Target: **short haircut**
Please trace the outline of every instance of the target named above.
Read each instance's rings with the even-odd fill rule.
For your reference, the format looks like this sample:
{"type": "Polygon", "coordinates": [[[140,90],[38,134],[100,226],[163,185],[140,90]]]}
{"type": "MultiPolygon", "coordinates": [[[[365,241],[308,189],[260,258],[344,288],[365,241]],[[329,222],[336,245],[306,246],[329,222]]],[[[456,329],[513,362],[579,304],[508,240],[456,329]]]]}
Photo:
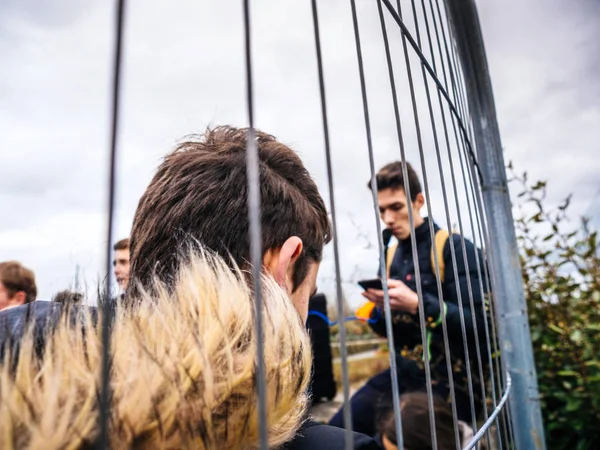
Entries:
{"type": "MultiPolygon", "coordinates": [[[[381,168],[376,175],[377,190],[380,191],[387,189],[400,189],[405,190],[403,169],[404,163],[397,161],[388,164],[381,168]]],[[[409,163],[406,163],[406,167],[408,176],[408,183],[411,201],[415,201],[418,194],[422,192],[421,184],[417,174],[409,163]]],[[[371,187],[370,182],[369,182],[367,187],[371,187]]]]}
{"type": "MultiPolygon", "coordinates": [[[[246,166],[246,145],[248,130],[223,125],[206,131],[203,135],[190,137],[165,158],[140,200],[135,216],[131,234],[131,251],[133,290],[138,283],[144,288],[155,275],[168,284],[177,271],[180,254],[194,241],[234,262],[243,269],[249,268],[250,250],[246,166]]],[[[310,262],[321,261],[323,247],[331,238],[331,227],[324,202],[315,184],[298,155],[271,135],[256,130],[260,177],[261,221],[263,255],[268,250],[280,248],[289,237],[297,236],[304,242],[303,250],[296,262],[293,278],[293,289],[297,288],[306,277],[310,262]]]]}
{"type": "Polygon", "coordinates": [[[125,238],[120,240],[114,244],[113,248],[115,251],[120,250],[128,250],[130,246],[129,238],[125,238]]]}
{"type": "Polygon", "coordinates": [[[18,292],[23,291],[26,295],[25,303],[27,303],[35,301],[37,294],[37,290],[34,273],[29,269],[25,268],[22,264],[16,261],[0,262],[0,282],[3,284],[11,298],[18,292]]]}

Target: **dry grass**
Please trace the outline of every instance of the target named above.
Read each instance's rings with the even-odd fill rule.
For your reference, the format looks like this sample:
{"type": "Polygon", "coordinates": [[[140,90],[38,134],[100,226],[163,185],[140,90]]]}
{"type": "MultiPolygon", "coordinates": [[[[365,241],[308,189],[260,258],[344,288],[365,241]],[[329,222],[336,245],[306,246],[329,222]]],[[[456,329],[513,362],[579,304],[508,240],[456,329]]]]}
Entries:
{"type": "MultiPolygon", "coordinates": [[[[369,358],[355,360],[351,360],[348,362],[349,374],[349,380],[351,384],[361,383],[378,373],[388,368],[389,368],[389,354],[386,352],[377,352],[373,357],[369,358]]],[[[341,364],[339,360],[333,362],[333,371],[335,380],[338,388],[342,386],[342,381],[341,364]]]]}

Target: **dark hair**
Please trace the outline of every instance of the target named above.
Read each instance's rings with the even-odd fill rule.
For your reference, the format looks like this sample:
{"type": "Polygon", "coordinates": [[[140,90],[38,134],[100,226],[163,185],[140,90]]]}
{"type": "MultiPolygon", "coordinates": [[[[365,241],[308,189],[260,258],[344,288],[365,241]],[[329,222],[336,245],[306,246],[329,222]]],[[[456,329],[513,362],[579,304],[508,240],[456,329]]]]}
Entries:
{"type": "MultiPolygon", "coordinates": [[[[155,273],[166,284],[171,283],[182,261],[181,254],[195,241],[243,268],[248,268],[250,245],[247,194],[246,161],[246,144],[248,129],[220,126],[182,143],[165,158],[140,200],[135,216],[131,236],[131,272],[133,281],[147,287],[155,273]]],[[[325,206],[316,186],[297,154],[270,135],[255,130],[259,158],[262,238],[263,252],[281,247],[290,236],[298,236],[304,244],[302,253],[296,261],[293,285],[295,290],[308,274],[309,262],[321,261],[323,247],[331,238],[331,227],[325,206]]]]}
{"type": "Polygon", "coordinates": [[[22,264],[17,261],[0,262],[0,281],[4,286],[11,299],[18,292],[25,292],[26,296],[25,303],[35,301],[37,294],[37,290],[34,273],[29,269],[25,268],[22,264]]]}
{"type": "Polygon", "coordinates": [[[114,244],[113,248],[115,251],[120,250],[128,250],[130,245],[129,238],[125,238],[120,240],[114,244]]]}
{"type": "MultiPolygon", "coordinates": [[[[413,450],[432,450],[432,441],[430,428],[428,396],[426,392],[413,392],[404,394],[400,398],[400,405],[404,447],[413,450]]],[[[436,430],[437,446],[438,450],[455,449],[455,438],[451,406],[443,398],[434,395],[433,402],[436,430]]],[[[396,446],[397,440],[393,409],[387,409],[381,416],[378,424],[380,433],[396,446]]]]}
{"type": "Polygon", "coordinates": [[[79,304],[83,302],[84,296],[82,293],[68,290],[69,289],[65,289],[56,293],[53,297],[51,301],[54,302],[66,304],[70,303],[73,304],[79,304]]]}
{"type": "MultiPolygon", "coordinates": [[[[403,162],[398,161],[387,164],[376,173],[376,180],[377,190],[380,191],[387,189],[400,189],[405,190],[403,168],[403,162]]],[[[417,174],[412,167],[407,161],[406,166],[408,177],[408,182],[411,201],[415,201],[418,194],[422,192],[421,184],[417,174]]],[[[366,187],[371,188],[370,181],[366,187]]]]}

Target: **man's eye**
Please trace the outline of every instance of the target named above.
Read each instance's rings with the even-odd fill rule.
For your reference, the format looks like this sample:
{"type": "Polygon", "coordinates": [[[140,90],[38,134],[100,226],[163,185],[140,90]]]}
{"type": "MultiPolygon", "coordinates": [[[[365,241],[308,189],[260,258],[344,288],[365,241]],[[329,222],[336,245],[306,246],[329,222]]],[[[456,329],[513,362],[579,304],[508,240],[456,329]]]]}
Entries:
{"type": "Polygon", "coordinates": [[[400,211],[403,207],[403,205],[395,205],[390,208],[391,209],[394,211],[400,211]]]}

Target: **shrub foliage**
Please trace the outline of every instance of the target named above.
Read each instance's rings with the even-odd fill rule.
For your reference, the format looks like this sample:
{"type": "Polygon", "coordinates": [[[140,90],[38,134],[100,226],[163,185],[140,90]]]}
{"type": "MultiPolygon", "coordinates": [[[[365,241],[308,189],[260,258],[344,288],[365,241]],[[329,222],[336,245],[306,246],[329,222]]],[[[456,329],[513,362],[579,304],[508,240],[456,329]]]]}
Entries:
{"type": "Polygon", "coordinates": [[[548,447],[556,449],[600,449],[600,263],[597,234],[586,217],[571,221],[569,216],[570,196],[557,206],[548,208],[546,198],[546,182],[529,183],[526,173],[518,175],[509,164],[512,183],[519,186],[515,225],[517,232],[539,387],[548,447]]]}

